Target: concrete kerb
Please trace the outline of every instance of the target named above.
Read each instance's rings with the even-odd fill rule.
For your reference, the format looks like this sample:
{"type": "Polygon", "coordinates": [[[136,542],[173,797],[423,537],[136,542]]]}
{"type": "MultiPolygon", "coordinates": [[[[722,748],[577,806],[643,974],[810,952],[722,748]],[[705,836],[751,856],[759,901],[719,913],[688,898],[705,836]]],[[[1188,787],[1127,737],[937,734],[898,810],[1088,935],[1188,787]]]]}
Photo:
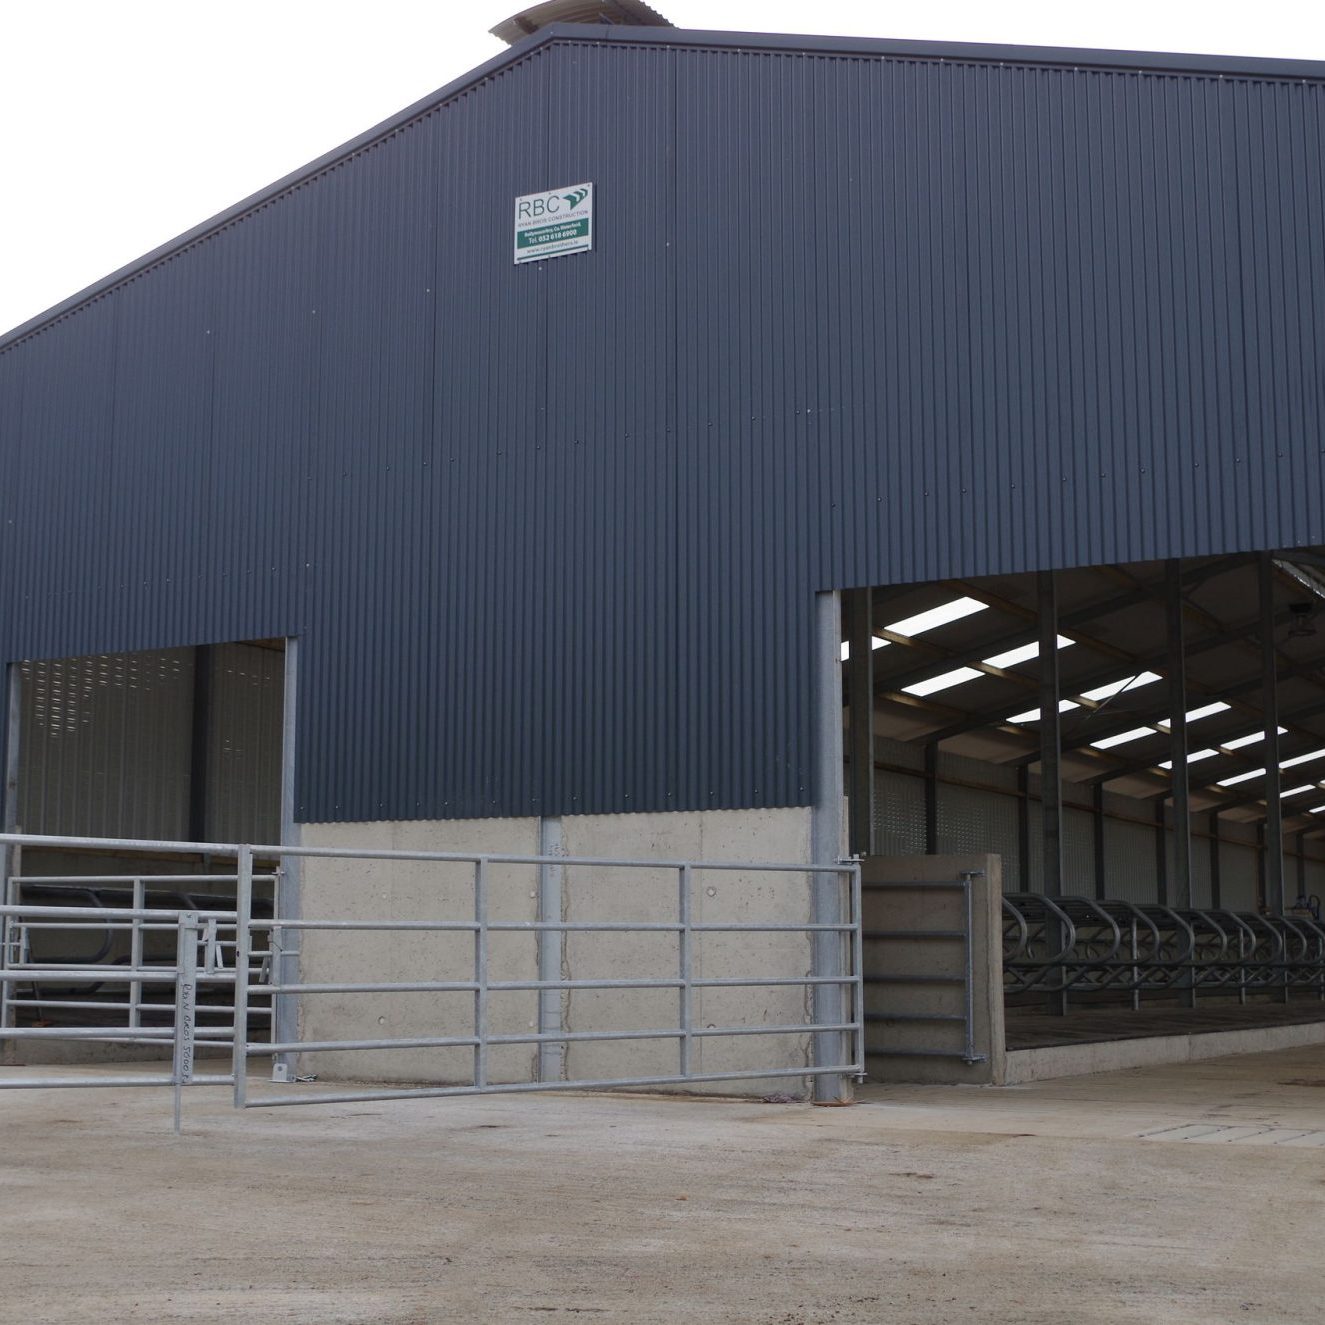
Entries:
{"type": "Polygon", "coordinates": [[[1013,1085],[1144,1067],[1165,1066],[1225,1057],[1325,1045],[1325,1021],[1281,1026],[1104,1041],[1012,1051],[1007,1053],[1004,1084],[1013,1085]]]}

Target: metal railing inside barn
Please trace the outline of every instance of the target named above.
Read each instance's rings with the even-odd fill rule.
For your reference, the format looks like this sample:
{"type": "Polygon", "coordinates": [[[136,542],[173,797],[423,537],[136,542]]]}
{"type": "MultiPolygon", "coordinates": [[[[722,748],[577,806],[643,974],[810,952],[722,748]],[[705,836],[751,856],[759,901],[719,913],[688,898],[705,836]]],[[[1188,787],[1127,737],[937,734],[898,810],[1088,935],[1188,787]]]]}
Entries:
{"type": "Polygon", "coordinates": [[[1041,993],[1084,1001],[1115,996],[1138,1008],[1144,995],[1194,1002],[1200,997],[1235,997],[1244,1004],[1255,994],[1285,1000],[1295,992],[1325,999],[1325,924],[1310,914],[1274,915],[1214,908],[1178,908],[1122,900],[1020,893],[1004,895],[1003,965],[1005,993],[1010,997],[1041,993]]]}

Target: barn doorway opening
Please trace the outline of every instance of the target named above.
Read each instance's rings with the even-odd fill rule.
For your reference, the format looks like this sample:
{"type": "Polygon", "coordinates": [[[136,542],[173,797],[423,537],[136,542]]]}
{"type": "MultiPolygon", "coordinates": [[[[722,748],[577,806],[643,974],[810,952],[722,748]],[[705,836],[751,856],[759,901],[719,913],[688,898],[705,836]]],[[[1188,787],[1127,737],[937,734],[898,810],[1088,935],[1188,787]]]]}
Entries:
{"type": "Polygon", "coordinates": [[[274,639],[152,651],[27,661],[20,664],[17,830],[50,835],[174,841],[279,841],[286,641],[274,639]]]}
{"type": "MultiPolygon", "coordinates": [[[[294,656],[281,638],[157,650],[22,661],[11,667],[6,830],[53,837],[113,839],[132,843],[198,842],[197,854],[153,851],[150,845],[130,847],[26,846],[5,851],[4,886],[8,905],[230,911],[235,901],[234,860],[209,856],[204,844],[221,842],[280,843],[283,835],[283,797],[288,781],[287,664],[294,656]]],[[[7,984],[1,1025],[57,1028],[65,1024],[147,1027],[169,1024],[171,1012],[150,982],[140,985],[83,977],[67,986],[7,984]]],[[[7,942],[22,945],[24,960],[80,969],[173,962],[175,953],[154,926],[80,917],[78,923],[8,927],[7,942]]],[[[153,1056],[151,1048],[131,1053],[132,1042],[76,1045],[76,1058],[153,1056]]],[[[218,995],[216,1008],[198,1007],[200,1036],[211,1026],[222,1040],[231,1014],[229,1000],[218,995]]],[[[255,887],[255,915],[270,914],[276,861],[256,862],[268,893],[255,887]]],[[[35,1042],[25,1041],[24,1054],[32,1062],[35,1042]]]]}
{"type": "Polygon", "coordinates": [[[850,836],[853,851],[880,862],[890,891],[876,901],[878,942],[865,948],[880,970],[874,995],[880,1071],[907,1069],[906,1054],[955,1054],[954,1045],[932,1039],[934,1027],[962,1020],[939,996],[939,979],[968,988],[940,959],[961,957],[961,943],[937,936],[952,924],[929,923],[920,946],[897,930],[895,862],[908,861],[905,879],[919,881],[937,858],[1000,876],[990,938],[1001,941],[1001,1000],[1008,1053],[1097,1042],[1325,1023],[1325,584],[1325,550],[1300,548],[856,590],[844,594],[843,666],[850,836]],[[915,978],[910,1004],[901,1000],[899,971],[915,978]]]}

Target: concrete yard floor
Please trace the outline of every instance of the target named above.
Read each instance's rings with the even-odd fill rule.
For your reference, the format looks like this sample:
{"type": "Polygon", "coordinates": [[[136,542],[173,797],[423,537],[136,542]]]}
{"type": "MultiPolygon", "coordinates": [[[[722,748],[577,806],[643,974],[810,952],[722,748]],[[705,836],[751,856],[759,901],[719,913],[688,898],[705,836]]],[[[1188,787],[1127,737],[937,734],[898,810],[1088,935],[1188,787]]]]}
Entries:
{"type": "Polygon", "coordinates": [[[1325,1309],[1325,1049],[1310,1048],[1006,1088],[866,1087],[856,1108],[632,1096],[522,1095],[231,1112],[223,1090],[198,1086],[186,1098],[184,1135],[172,1136],[167,1092],[129,1089],[0,1093],[0,1322],[306,1322],[321,1325],[463,1321],[748,1322],[759,1325],[859,1322],[1191,1323],[1320,1322],[1325,1309]]]}

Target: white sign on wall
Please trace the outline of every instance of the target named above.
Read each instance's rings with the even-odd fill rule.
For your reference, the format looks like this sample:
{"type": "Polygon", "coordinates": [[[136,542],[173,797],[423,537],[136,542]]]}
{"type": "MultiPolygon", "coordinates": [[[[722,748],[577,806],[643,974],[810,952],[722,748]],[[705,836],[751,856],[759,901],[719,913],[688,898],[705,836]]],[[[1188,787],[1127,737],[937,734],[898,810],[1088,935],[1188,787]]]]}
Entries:
{"type": "Polygon", "coordinates": [[[516,198],[514,226],[514,262],[518,264],[590,250],[593,246],[593,183],[582,183],[516,198]]]}

